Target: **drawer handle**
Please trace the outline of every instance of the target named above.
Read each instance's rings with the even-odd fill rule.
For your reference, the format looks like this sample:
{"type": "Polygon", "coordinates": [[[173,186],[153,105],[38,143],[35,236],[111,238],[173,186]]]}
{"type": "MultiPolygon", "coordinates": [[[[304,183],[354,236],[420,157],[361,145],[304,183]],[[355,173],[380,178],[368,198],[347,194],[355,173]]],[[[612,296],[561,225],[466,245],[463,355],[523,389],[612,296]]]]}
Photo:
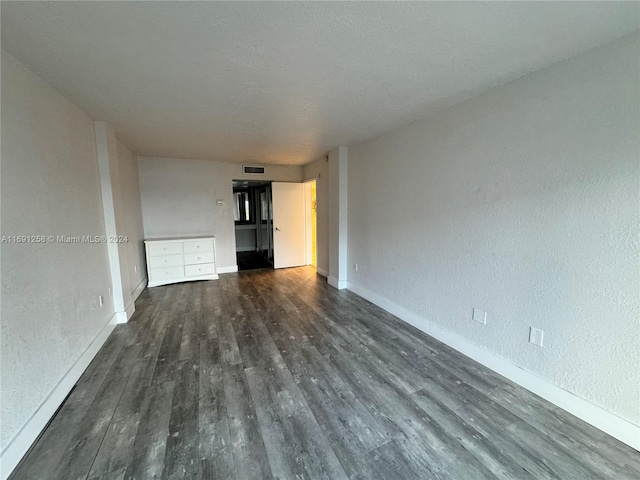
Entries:
{"type": "Polygon", "coordinates": [[[197,257],[197,260],[201,260],[202,257],[197,257]]]}
{"type": "Polygon", "coordinates": [[[165,259],[165,263],[169,263],[169,260],[167,259],[165,259]]]}
{"type": "Polygon", "coordinates": [[[200,248],[200,245],[197,245],[196,248],[200,248]]]}

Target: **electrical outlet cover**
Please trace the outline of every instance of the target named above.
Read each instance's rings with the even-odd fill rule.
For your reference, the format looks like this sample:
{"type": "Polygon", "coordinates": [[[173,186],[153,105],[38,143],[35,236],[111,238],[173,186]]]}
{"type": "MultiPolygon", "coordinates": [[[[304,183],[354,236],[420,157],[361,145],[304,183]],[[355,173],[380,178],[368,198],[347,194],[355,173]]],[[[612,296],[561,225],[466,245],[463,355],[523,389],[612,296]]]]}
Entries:
{"type": "Polygon", "coordinates": [[[534,327],[530,327],[529,340],[529,342],[535,345],[542,347],[543,345],[544,331],[540,329],[534,327]]]}
{"type": "Polygon", "coordinates": [[[487,318],[487,313],[484,311],[474,308],[472,314],[472,319],[480,323],[485,324],[486,324],[487,318]]]}

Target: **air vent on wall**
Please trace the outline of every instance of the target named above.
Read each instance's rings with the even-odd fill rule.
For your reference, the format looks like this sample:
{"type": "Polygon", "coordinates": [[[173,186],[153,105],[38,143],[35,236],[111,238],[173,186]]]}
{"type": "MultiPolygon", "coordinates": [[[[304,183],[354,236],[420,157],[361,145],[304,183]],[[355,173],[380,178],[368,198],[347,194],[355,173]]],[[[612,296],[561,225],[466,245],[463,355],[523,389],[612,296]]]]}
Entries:
{"type": "Polygon", "coordinates": [[[265,167],[263,166],[243,166],[243,173],[246,174],[253,174],[264,175],[265,173],[265,167]]]}

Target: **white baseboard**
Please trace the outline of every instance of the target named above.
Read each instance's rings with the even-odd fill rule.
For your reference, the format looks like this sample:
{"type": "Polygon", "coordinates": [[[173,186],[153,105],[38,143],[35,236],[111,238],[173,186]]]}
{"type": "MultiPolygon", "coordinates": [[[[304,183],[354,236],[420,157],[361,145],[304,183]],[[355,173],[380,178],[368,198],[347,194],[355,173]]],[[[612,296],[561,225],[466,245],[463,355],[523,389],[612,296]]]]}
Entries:
{"type": "Polygon", "coordinates": [[[541,397],[615,438],[635,449],[640,451],[640,427],[558,386],[547,380],[512,363],[508,360],[498,356],[470,342],[457,334],[451,332],[436,324],[421,317],[399,305],[361,286],[348,282],[347,288],[351,291],[458,351],[541,397]]]}
{"type": "Polygon", "coordinates": [[[128,316],[128,312],[126,311],[117,311],[119,312],[115,312],[116,323],[118,324],[122,324],[127,323],[129,318],[128,316]]]}
{"type": "Polygon", "coordinates": [[[142,292],[147,285],[147,277],[144,277],[134,290],[132,294],[132,297],[129,303],[126,307],[124,312],[116,312],[117,323],[127,323],[132,317],[135,311],[135,302],[142,292]]]}
{"type": "Polygon", "coordinates": [[[125,311],[121,312],[116,312],[116,319],[118,324],[128,323],[132,316],[135,311],[135,300],[132,298],[128,305],[126,306],[125,311]]]}
{"type": "Polygon", "coordinates": [[[147,277],[145,276],[138,285],[133,292],[132,297],[132,301],[135,302],[138,298],[144,289],[147,285],[147,277]]]}
{"type": "Polygon", "coordinates": [[[116,315],[114,314],[97,335],[40,405],[34,413],[0,454],[0,480],[6,480],[15,468],[48,423],[91,362],[116,326],[116,315]]]}
{"type": "Polygon", "coordinates": [[[328,277],[328,271],[325,270],[319,267],[317,267],[316,270],[317,270],[317,274],[322,276],[326,278],[328,277]]]}
{"type": "Polygon", "coordinates": [[[346,281],[340,281],[336,278],[332,276],[328,276],[327,279],[328,284],[339,290],[347,288],[348,282],[346,281]]]}
{"type": "Polygon", "coordinates": [[[234,266],[222,267],[217,267],[216,270],[218,274],[231,273],[239,272],[238,271],[238,267],[239,266],[235,265],[234,266]]]}

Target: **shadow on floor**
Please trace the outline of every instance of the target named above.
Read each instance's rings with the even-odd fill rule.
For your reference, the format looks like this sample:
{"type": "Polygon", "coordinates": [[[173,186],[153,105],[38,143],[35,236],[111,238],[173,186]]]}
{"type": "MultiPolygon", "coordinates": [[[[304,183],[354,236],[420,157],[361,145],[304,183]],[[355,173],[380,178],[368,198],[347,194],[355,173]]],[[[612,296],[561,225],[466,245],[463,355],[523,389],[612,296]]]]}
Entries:
{"type": "Polygon", "coordinates": [[[239,271],[268,268],[273,268],[273,264],[266,258],[258,252],[237,252],[237,263],[239,271]]]}

